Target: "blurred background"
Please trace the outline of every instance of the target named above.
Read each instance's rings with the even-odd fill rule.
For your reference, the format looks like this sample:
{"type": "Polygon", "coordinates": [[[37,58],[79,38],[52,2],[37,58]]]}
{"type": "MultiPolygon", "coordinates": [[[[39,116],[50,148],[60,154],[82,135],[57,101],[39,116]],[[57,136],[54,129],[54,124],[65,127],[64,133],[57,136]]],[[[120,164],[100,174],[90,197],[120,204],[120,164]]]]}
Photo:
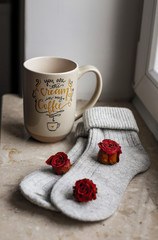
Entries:
{"type": "MultiPolygon", "coordinates": [[[[22,66],[24,61],[29,58],[39,56],[57,56],[71,59],[75,61],[80,65],[90,64],[96,66],[101,72],[103,79],[103,89],[100,99],[101,101],[130,100],[133,95],[133,84],[137,45],[139,39],[143,0],[85,0],[76,1],[72,0],[15,0],[0,0],[0,95],[7,93],[11,93],[22,94],[23,67],[22,66]]],[[[89,99],[93,92],[95,85],[95,78],[92,73],[88,73],[79,81],[78,96],[79,99],[89,99]]]]}

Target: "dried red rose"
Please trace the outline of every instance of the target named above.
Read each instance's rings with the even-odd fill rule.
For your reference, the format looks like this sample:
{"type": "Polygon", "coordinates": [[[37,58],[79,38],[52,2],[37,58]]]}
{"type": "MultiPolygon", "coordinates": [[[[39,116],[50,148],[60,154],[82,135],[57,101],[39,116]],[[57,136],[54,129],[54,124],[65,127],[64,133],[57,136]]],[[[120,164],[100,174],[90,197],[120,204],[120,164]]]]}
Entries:
{"type": "Polygon", "coordinates": [[[59,175],[66,173],[70,168],[71,167],[70,160],[68,158],[67,154],[66,154],[63,152],[59,152],[49,158],[46,162],[47,164],[52,166],[55,172],[59,175]]]}
{"type": "Polygon", "coordinates": [[[83,202],[87,202],[93,200],[97,199],[96,198],[97,189],[95,183],[94,185],[93,181],[85,178],[85,179],[80,180],[76,181],[75,186],[73,186],[73,195],[76,201],[83,202]]]}
{"type": "Polygon", "coordinates": [[[122,153],[121,148],[118,143],[112,140],[108,139],[104,139],[102,142],[98,143],[98,145],[100,149],[98,153],[98,161],[104,164],[108,164],[112,165],[116,163],[117,162],[119,162],[119,157],[121,153],[122,153]]]}

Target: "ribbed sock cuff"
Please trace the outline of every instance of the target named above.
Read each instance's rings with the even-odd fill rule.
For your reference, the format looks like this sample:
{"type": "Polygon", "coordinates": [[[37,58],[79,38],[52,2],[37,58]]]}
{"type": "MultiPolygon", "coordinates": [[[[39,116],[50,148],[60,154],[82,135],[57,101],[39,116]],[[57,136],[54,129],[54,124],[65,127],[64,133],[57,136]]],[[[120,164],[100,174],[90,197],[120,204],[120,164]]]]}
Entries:
{"type": "Polygon", "coordinates": [[[94,107],[96,108],[91,108],[86,111],[83,115],[84,127],[87,132],[92,128],[108,129],[119,130],[130,130],[138,132],[139,130],[136,122],[132,112],[129,109],[125,108],[105,107],[94,107]]]}

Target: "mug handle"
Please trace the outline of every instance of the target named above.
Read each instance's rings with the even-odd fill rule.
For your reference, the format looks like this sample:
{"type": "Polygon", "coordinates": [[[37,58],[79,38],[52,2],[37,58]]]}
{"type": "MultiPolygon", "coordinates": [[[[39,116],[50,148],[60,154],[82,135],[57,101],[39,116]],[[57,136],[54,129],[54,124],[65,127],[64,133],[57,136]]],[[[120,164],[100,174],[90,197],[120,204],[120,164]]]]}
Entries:
{"type": "Polygon", "coordinates": [[[97,101],[101,93],[102,87],[102,78],[100,73],[98,69],[95,67],[91,65],[87,65],[79,67],[79,72],[78,79],[84,74],[88,72],[94,72],[96,76],[96,82],[97,80],[96,89],[94,93],[88,103],[80,109],[77,109],[76,112],[75,116],[75,120],[79,119],[87,109],[93,107],[97,101]]]}

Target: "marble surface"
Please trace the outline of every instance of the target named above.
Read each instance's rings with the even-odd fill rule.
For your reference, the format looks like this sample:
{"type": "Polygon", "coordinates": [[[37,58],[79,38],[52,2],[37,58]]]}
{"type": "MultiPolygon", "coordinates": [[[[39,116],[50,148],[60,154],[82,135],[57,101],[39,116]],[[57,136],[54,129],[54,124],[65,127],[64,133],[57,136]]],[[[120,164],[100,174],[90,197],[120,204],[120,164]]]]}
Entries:
{"type": "Polygon", "coordinates": [[[138,175],[131,181],[115,214],[106,220],[94,223],[85,223],[70,219],[60,213],[53,212],[40,208],[26,200],[21,194],[18,188],[19,183],[23,177],[31,172],[40,168],[44,165],[45,160],[51,155],[59,151],[67,152],[74,145],[73,130],[67,138],[60,142],[54,144],[46,143],[41,143],[34,140],[28,135],[24,128],[23,121],[22,99],[15,95],[4,95],[2,101],[1,137],[0,160],[0,226],[0,240],[20,239],[41,240],[45,239],[66,240],[77,240],[82,239],[87,240],[91,239],[96,240],[108,239],[123,240],[158,240],[158,144],[134,108],[130,103],[112,103],[108,104],[102,103],[98,105],[107,106],[122,106],[130,108],[133,112],[137,121],[140,131],[139,135],[142,143],[151,158],[151,167],[147,172],[138,175]]]}

